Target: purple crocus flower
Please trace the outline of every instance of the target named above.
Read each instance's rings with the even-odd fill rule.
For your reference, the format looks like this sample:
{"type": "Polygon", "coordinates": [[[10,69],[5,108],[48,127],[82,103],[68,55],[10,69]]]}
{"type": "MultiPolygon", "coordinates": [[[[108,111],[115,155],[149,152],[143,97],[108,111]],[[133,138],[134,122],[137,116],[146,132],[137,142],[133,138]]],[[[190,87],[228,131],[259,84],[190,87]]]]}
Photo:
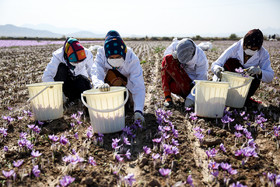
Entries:
{"type": "Polygon", "coordinates": [[[243,130],[243,126],[238,124],[237,124],[233,127],[237,130],[235,131],[239,131],[243,130]]]}
{"type": "Polygon", "coordinates": [[[277,175],[276,177],[275,184],[277,187],[280,187],[280,175],[277,175]]]}
{"type": "Polygon", "coordinates": [[[239,138],[243,135],[241,133],[237,132],[234,133],[237,138],[239,138]]]}
{"type": "Polygon", "coordinates": [[[241,118],[242,117],[246,114],[244,110],[243,112],[240,113],[241,118]]]}
{"type": "Polygon", "coordinates": [[[218,149],[217,151],[214,147],[213,149],[206,150],[206,153],[208,157],[208,159],[216,156],[216,155],[218,151],[218,149]]]}
{"type": "Polygon", "coordinates": [[[112,139],[112,148],[116,150],[117,149],[119,148],[118,143],[120,140],[121,139],[116,138],[114,139],[112,139]]]}
{"type": "Polygon", "coordinates": [[[64,187],[68,186],[69,185],[76,180],[74,179],[76,178],[74,178],[70,176],[64,176],[60,181],[60,185],[64,187]]]}
{"type": "Polygon", "coordinates": [[[136,181],[134,177],[134,174],[128,174],[128,175],[124,177],[124,180],[126,183],[127,184],[130,186],[132,186],[135,181],[136,181]]]}
{"type": "Polygon", "coordinates": [[[239,181],[236,183],[234,183],[229,186],[232,187],[248,187],[245,185],[241,185],[243,184],[239,183],[239,181]]]}
{"type": "Polygon", "coordinates": [[[239,73],[239,74],[243,73],[244,70],[240,67],[241,68],[235,68],[235,72],[239,73]]]}
{"type": "Polygon", "coordinates": [[[22,139],[26,139],[27,135],[27,133],[25,132],[21,132],[19,137],[22,139]]]}
{"type": "Polygon", "coordinates": [[[123,137],[123,140],[124,144],[128,145],[132,145],[131,144],[128,139],[127,137],[123,137]]]}
{"type": "Polygon", "coordinates": [[[88,159],[88,163],[92,165],[92,166],[96,166],[97,165],[96,162],[92,156],[91,155],[88,159]]]}
{"type": "Polygon", "coordinates": [[[35,165],[32,170],[32,174],[33,173],[35,177],[40,177],[40,170],[38,169],[38,165],[35,165]]]}
{"type": "Polygon", "coordinates": [[[33,124],[29,125],[27,125],[29,129],[32,129],[36,126],[33,124]]]}
{"type": "Polygon", "coordinates": [[[72,118],[76,120],[78,120],[78,118],[79,118],[77,114],[72,114],[71,117],[72,118]]]}
{"type": "Polygon", "coordinates": [[[122,162],[123,160],[124,159],[120,156],[122,155],[116,154],[115,158],[116,158],[118,162],[122,162]]]}
{"type": "Polygon", "coordinates": [[[235,170],[231,168],[230,168],[227,170],[230,175],[236,175],[237,174],[237,170],[235,170]]]}
{"type": "Polygon", "coordinates": [[[226,150],[222,142],[220,145],[220,149],[224,152],[226,152],[226,150]]]}
{"type": "Polygon", "coordinates": [[[77,131],[74,135],[74,137],[78,140],[79,139],[78,134],[78,133],[77,131]]]}
{"type": "Polygon", "coordinates": [[[165,177],[170,175],[171,173],[171,169],[168,169],[160,168],[159,171],[161,175],[165,177]]]}
{"type": "Polygon", "coordinates": [[[33,150],[31,153],[32,157],[34,158],[38,157],[42,155],[43,154],[38,151],[33,150]]]}
{"type": "Polygon", "coordinates": [[[178,141],[172,138],[172,145],[177,146],[179,145],[178,141]]]}
{"type": "Polygon", "coordinates": [[[152,139],[153,142],[157,143],[161,143],[162,139],[162,138],[163,137],[159,138],[152,139]]]}
{"type": "Polygon", "coordinates": [[[4,146],[3,150],[6,152],[9,151],[8,146],[4,146]]]}
{"type": "Polygon", "coordinates": [[[126,126],[121,130],[124,132],[129,136],[133,135],[131,128],[127,126],[126,126]]]}
{"type": "Polygon", "coordinates": [[[67,138],[63,135],[60,137],[60,141],[59,142],[63,145],[65,145],[69,143],[70,144],[67,138]]]}
{"type": "Polygon", "coordinates": [[[202,133],[196,132],[194,135],[201,141],[204,139],[204,135],[202,133]]]}
{"type": "Polygon", "coordinates": [[[224,171],[230,169],[231,167],[231,165],[227,163],[223,163],[223,161],[220,165],[221,167],[224,171]]]}
{"type": "Polygon", "coordinates": [[[160,158],[160,154],[156,153],[158,154],[154,154],[153,152],[152,157],[155,161],[156,159],[160,158]]]}
{"type": "Polygon", "coordinates": [[[275,181],[274,180],[276,176],[276,174],[268,172],[267,174],[267,178],[271,181],[275,181]]]}
{"type": "Polygon", "coordinates": [[[208,168],[213,170],[217,170],[218,169],[220,164],[215,162],[211,162],[208,164],[208,168]]]}
{"type": "Polygon", "coordinates": [[[192,112],[191,111],[190,116],[189,118],[194,121],[197,119],[196,113],[192,112]]]}
{"type": "Polygon", "coordinates": [[[4,137],[6,137],[8,133],[7,134],[7,129],[3,128],[0,128],[0,133],[2,133],[4,137]]]}
{"type": "Polygon", "coordinates": [[[131,156],[130,149],[128,149],[125,155],[127,159],[131,159],[131,156]]]}
{"type": "Polygon", "coordinates": [[[146,146],[144,146],[143,149],[145,153],[145,154],[149,155],[151,152],[151,148],[150,148],[146,146]]]}
{"type": "Polygon", "coordinates": [[[13,161],[14,168],[15,167],[19,167],[23,164],[24,160],[19,160],[17,161],[13,161]]]}
{"type": "Polygon", "coordinates": [[[187,179],[187,183],[192,187],[194,187],[193,182],[192,176],[190,174],[187,179]]]}
{"type": "Polygon", "coordinates": [[[186,107],[185,108],[186,112],[188,112],[192,110],[192,108],[186,107]]]}
{"type": "Polygon", "coordinates": [[[6,171],[2,170],[2,174],[7,178],[9,178],[15,174],[14,170],[6,171]]]}
{"type": "Polygon", "coordinates": [[[212,172],[211,171],[211,175],[213,175],[216,179],[218,177],[219,173],[219,172],[220,171],[216,170],[212,172]]]}

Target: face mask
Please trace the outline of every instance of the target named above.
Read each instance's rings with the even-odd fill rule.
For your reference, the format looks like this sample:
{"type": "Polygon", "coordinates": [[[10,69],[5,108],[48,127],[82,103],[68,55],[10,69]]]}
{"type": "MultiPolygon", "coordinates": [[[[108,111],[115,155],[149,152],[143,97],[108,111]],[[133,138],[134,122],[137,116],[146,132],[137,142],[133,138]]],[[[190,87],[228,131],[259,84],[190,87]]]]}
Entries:
{"type": "Polygon", "coordinates": [[[108,58],[108,63],[113,67],[119,67],[123,65],[124,63],[124,59],[123,58],[113,59],[108,58]]]}
{"type": "Polygon", "coordinates": [[[245,49],[247,50],[244,50],[245,54],[249,56],[253,56],[258,50],[252,51],[254,50],[249,49],[245,49]]]}
{"type": "Polygon", "coordinates": [[[72,66],[77,66],[78,64],[79,63],[69,62],[72,66]]]}

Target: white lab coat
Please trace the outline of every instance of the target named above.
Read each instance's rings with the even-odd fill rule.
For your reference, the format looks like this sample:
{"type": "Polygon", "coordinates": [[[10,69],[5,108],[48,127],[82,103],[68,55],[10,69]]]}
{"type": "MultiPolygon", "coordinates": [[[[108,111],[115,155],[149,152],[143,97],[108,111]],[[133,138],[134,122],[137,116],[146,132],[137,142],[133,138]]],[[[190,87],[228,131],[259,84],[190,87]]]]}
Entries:
{"type": "MultiPolygon", "coordinates": [[[[128,48],[127,47],[126,59],[125,57],[124,65],[119,68],[118,71],[127,78],[127,88],[132,94],[133,99],[134,103],[134,111],[139,110],[143,112],[144,105],[145,99],[145,88],[143,76],[143,71],[138,58],[134,53],[132,49],[128,48]]],[[[107,73],[109,69],[113,68],[108,64],[104,49],[103,47],[98,49],[97,54],[95,58],[94,63],[91,70],[93,86],[96,88],[104,84],[104,80],[107,73]]]]}
{"type": "MultiPolygon", "coordinates": [[[[53,51],[53,56],[47,66],[43,74],[42,79],[43,82],[53,82],[57,72],[59,64],[62,63],[66,64],[66,62],[64,58],[64,53],[63,48],[59,48],[59,49],[54,52],[53,51]]],[[[75,68],[74,70],[69,70],[75,75],[73,76],[83,75],[89,78],[91,77],[91,68],[93,64],[93,56],[91,52],[88,49],[84,48],[85,50],[86,55],[86,59],[79,63],[78,64],[75,68]]]]}
{"type": "MultiPolygon", "coordinates": [[[[214,73],[216,69],[220,66],[221,67],[223,67],[226,61],[230,58],[237,58],[245,69],[251,67],[251,66],[258,67],[262,70],[262,81],[265,82],[271,82],[274,76],[274,72],[271,67],[270,57],[268,51],[263,47],[258,51],[244,64],[244,56],[243,43],[243,39],[242,39],[235,43],[222,53],[222,54],[216,61],[212,63],[211,67],[211,71],[214,73]]],[[[213,80],[217,80],[217,76],[215,75],[214,74],[213,80]]]]}
{"type": "MultiPolygon", "coordinates": [[[[184,67],[185,72],[186,72],[191,80],[207,80],[208,78],[208,70],[209,66],[208,61],[205,54],[201,48],[199,48],[195,43],[196,49],[195,54],[193,58],[185,65],[183,65],[184,67]]],[[[176,50],[176,47],[179,41],[177,40],[176,40],[168,46],[164,53],[164,56],[171,54],[176,50]]],[[[192,100],[194,100],[195,97],[191,95],[191,93],[186,97],[192,100]]]]}

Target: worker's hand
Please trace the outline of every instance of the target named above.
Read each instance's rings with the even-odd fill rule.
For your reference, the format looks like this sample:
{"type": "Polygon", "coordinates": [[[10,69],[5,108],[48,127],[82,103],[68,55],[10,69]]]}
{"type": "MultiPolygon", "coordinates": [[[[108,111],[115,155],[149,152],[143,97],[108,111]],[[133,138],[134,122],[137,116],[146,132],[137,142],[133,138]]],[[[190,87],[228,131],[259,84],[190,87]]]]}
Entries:
{"type": "Polygon", "coordinates": [[[224,68],[219,66],[219,67],[216,68],[215,72],[214,72],[216,76],[220,79],[222,78],[222,73],[224,70],[224,68]]]}
{"type": "Polygon", "coordinates": [[[252,67],[248,68],[247,73],[248,71],[249,75],[253,76],[256,75],[260,75],[262,73],[261,69],[257,67],[251,66],[252,67]]]}
{"type": "Polygon", "coordinates": [[[140,122],[143,123],[145,122],[145,119],[142,112],[140,111],[135,111],[134,116],[134,122],[136,122],[138,120],[142,121],[140,122]]]}
{"type": "Polygon", "coordinates": [[[99,89],[101,92],[105,92],[110,91],[110,85],[106,83],[105,83],[99,87],[99,89]]]}
{"type": "Polygon", "coordinates": [[[191,108],[190,107],[194,106],[194,101],[188,98],[186,98],[185,103],[185,107],[191,108]]]}

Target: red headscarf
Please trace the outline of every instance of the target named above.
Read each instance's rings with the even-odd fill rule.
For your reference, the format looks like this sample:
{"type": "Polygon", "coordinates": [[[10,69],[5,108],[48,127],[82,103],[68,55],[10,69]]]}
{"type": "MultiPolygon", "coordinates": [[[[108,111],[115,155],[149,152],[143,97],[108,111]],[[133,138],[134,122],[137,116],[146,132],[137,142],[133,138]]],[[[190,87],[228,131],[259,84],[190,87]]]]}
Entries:
{"type": "Polygon", "coordinates": [[[255,29],[251,30],[245,35],[244,40],[244,44],[243,44],[244,46],[249,48],[256,47],[258,48],[258,50],[262,47],[263,41],[263,36],[262,32],[258,29],[255,29]]]}

